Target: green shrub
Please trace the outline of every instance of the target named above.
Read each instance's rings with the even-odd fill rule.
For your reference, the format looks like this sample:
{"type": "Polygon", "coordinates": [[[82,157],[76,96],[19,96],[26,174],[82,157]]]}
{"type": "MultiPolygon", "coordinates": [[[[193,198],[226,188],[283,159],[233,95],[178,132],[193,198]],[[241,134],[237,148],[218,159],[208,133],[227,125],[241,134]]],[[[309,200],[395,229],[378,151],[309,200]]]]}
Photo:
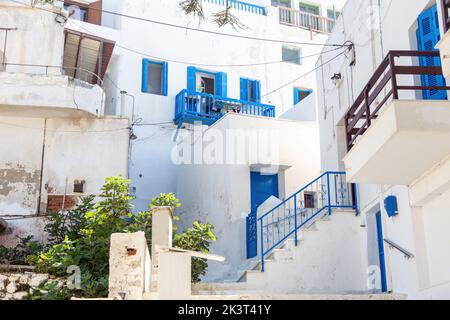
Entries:
{"type": "MultiPolygon", "coordinates": [[[[110,239],[111,233],[130,233],[140,231],[145,232],[149,248],[151,248],[151,237],[152,217],[151,210],[133,215],[131,202],[132,198],[128,193],[130,181],[119,177],[106,178],[105,184],[101,190],[100,200],[94,204],[94,196],[84,198],[77,207],[66,214],[52,214],[49,218],[49,222],[45,230],[49,233],[50,245],[43,251],[28,257],[28,261],[35,266],[38,272],[45,272],[57,276],[65,276],[68,267],[74,265],[80,267],[81,273],[81,289],[69,291],[50,286],[34,294],[32,299],[65,298],[71,295],[79,297],[93,298],[106,297],[108,293],[109,259],[110,239]]],[[[174,222],[174,246],[184,249],[208,253],[211,241],[216,241],[211,224],[203,224],[197,221],[193,225],[193,227],[180,234],[176,234],[177,226],[174,222]]],[[[173,193],[162,194],[151,200],[150,209],[154,206],[169,206],[174,210],[180,206],[180,202],[173,193]]],[[[193,259],[192,278],[194,282],[199,281],[201,276],[205,274],[207,269],[207,262],[201,259],[193,259]]],[[[179,217],[174,216],[174,221],[179,221],[179,217]]]]}
{"type": "Polygon", "coordinates": [[[28,264],[27,257],[31,255],[36,254],[43,250],[43,246],[38,242],[34,240],[33,236],[21,237],[17,235],[18,241],[19,239],[17,246],[13,248],[8,248],[0,245],[0,264],[23,265],[28,264]]]}

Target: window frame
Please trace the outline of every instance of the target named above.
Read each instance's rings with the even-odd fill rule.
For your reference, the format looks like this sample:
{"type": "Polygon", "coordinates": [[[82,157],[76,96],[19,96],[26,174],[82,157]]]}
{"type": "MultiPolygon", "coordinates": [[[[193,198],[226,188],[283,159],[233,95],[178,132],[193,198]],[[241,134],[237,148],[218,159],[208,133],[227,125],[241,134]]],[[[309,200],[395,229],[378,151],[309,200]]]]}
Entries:
{"type": "Polygon", "coordinates": [[[240,77],[240,100],[245,101],[258,103],[261,102],[261,81],[259,80],[242,77],[240,77]],[[254,100],[250,100],[250,90],[252,88],[253,90],[251,94],[254,95],[254,100]],[[245,92],[246,92],[247,96],[245,98],[244,93],[245,92]],[[243,86],[247,86],[246,91],[243,86]],[[253,84],[253,87],[250,86],[253,84]]]}
{"type": "Polygon", "coordinates": [[[299,2],[298,10],[303,13],[305,13],[320,16],[321,14],[321,7],[318,5],[311,4],[306,2],[299,2]],[[312,13],[308,11],[305,11],[301,10],[302,6],[310,9],[314,9],[316,12],[317,13],[312,13]]]}
{"type": "Polygon", "coordinates": [[[142,63],[142,85],[141,92],[143,93],[163,96],[167,96],[168,94],[168,63],[163,61],[158,61],[145,58],[143,58],[142,63]],[[148,91],[149,87],[148,82],[149,71],[148,68],[150,64],[159,65],[163,66],[162,67],[161,74],[161,93],[152,93],[148,91]]]}
{"type": "Polygon", "coordinates": [[[284,44],[282,46],[282,61],[285,63],[289,63],[294,64],[299,66],[303,65],[302,52],[303,54],[302,49],[303,48],[284,44]],[[284,51],[285,49],[290,50],[298,50],[299,54],[298,59],[298,63],[290,59],[286,60],[284,60],[284,51]]]}
{"type": "Polygon", "coordinates": [[[200,72],[200,74],[210,75],[214,77],[214,96],[227,97],[228,95],[228,78],[227,73],[218,71],[213,71],[202,69],[197,68],[193,66],[189,66],[187,69],[187,89],[195,92],[199,93],[197,89],[197,76],[200,72]],[[194,81],[194,83],[191,82],[194,81]]]}
{"type": "Polygon", "coordinates": [[[304,98],[306,99],[307,97],[313,93],[313,90],[311,89],[299,87],[295,87],[293,88],[294,94],[294,106],[295,106],[303,100],[305,100],[304,99],[300,100],[299,97],[299,93],[302,92],[306,92],[309,94],[304,98]]]}

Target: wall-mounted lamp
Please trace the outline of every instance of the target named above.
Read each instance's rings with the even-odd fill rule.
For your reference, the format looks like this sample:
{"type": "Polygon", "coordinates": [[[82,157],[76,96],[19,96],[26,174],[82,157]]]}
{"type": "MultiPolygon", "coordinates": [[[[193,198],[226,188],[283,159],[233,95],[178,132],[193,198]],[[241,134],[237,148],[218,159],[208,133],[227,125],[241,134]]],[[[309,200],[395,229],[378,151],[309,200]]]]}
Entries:
{"type": "Polygon", "coordinates": [[[331,79],[333,82],[335,86],[342,80],[342,76],[341,73],[335,73],[331,78],[331,79]]]}
{"type": "Polygon", "coordinates": [[[67,21],[67,17],[65,16],[60,14],[56,14],[55,19],[56,22],[60,24],[65,24],[67,21]]]}
{"type": "Polygon", "coordinates": [[[132,130],[130,133],[130,140],[133,140],[134,141],[138,139],[137,134],[136,136],[132,130]]]}

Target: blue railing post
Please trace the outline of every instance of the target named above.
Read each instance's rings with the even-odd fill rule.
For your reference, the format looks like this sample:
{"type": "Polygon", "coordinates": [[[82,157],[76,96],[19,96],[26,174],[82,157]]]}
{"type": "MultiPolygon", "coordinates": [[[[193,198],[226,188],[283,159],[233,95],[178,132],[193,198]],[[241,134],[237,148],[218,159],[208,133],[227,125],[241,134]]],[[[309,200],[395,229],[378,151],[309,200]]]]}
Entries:
{"type": "Polygon", "coordinates": [[[355,183],[356,184],[352,184],[353,189],[354,203],[354,209],[356,212],[356,216],[359,216],[360,213],[359,212],[358,195],[357,184],[355,183]]]}
{"type": "Polygon", "coordinates": [[[297,195],[295,195],[294,198],[294,221],[295,239],[295,246],[298,246],[298,234],[297,214],[297,195]]]}
{"type": "Polygon", "coordinates": [[[332,214],[331,209],[331,198],[330,181],[330,175],[328,171],[327,174],[327,187],[328,203],[328,212],[330,216],[332,214]]]}
{"type": "Polygon", "coordinates": [[[260,231],[261,237],[260,235],[261,243],[261,271],[264,272],[264,245],[263,241],[264,237],[263,230],[263,221],[261,218],[260,223],[260,231]]]}

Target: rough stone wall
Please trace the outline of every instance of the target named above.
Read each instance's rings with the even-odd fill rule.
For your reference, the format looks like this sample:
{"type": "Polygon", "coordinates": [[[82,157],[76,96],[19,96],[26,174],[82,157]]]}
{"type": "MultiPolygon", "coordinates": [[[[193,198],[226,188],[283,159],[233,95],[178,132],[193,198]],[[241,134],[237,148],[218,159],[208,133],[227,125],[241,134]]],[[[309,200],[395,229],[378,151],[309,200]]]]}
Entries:
{"type": "Polygon", "coordinates": [[[57,287],[61,288],[66,285],[65,280],[53,277],[48,274],[41,274],[30,272],[14,273],[10,273],[4,272],[0,274],[0,300],[26,300],[30,299],[33,292],[37,288],[49,282],[57,282],[57,287]]]}

